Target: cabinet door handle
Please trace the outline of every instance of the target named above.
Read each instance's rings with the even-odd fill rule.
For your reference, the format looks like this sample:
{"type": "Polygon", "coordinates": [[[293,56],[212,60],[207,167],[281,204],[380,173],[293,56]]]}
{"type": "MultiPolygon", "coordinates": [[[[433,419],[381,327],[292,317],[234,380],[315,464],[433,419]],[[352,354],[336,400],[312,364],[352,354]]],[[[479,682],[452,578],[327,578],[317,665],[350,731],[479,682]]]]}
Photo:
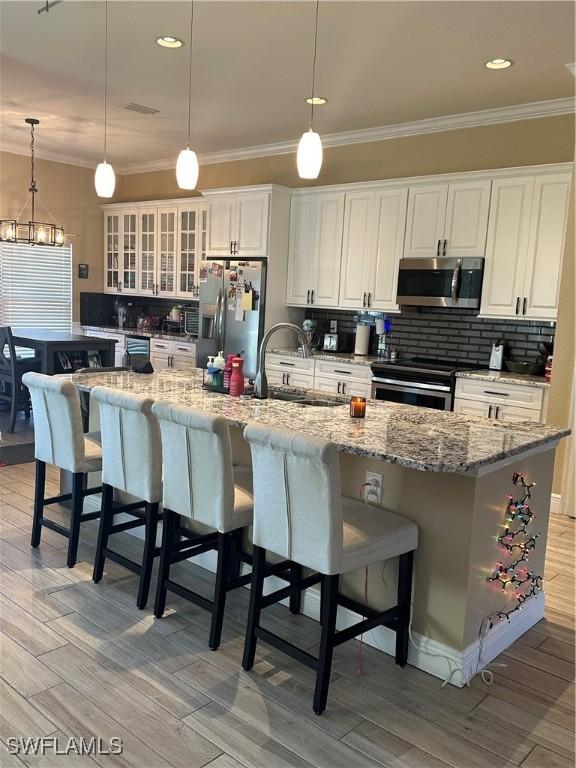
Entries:
{"type": "Polygon", "coordinates": [[[366,294],[364,291],[363,296],[363,307],[366,307],[366,294]]]}
{"type": "Polygon", "coordinates": [[[349,371],[341,370],[337,369],[333,369],[334,371],[334,373],[346,375],[351,375],[351,372],[349,371]]]}
{"type": "Polygon", "coordinates": [[[310,291],[308,288],[307,293],[307,304],[310,304],[310,291]]]}
{"type": "Polygon", "coordinates": [[[315,293],[314,288],[311,292],[311,304],[314,304],[314,295],[315,293]]]}
{"type": "Polygon", "coordinates": [[[517,315],[519,314],[520,304],[520,297],[517,297],[516,302],[515,314],[517,315]]]}
{"type": "Polygon", "coordinates": [[[442,255],[445,256],[446,256],[447,250],[447,239],[444,239],[443,244],[443,250],[442,255]]]}
{"type": "Polygon", "coordinates": [[[485,395],[486,394],[493,395],[501,397],[508,397],[510,393],[496,391],[484,390],[485,395]]]}
{"type": "Polygon", "coordinates": [[[239,252],[239,242],[237,241],[235,241],[235,254],[237,255],[239,252]]]}
{"type": "Polygon", "coordinates": [[[342,382],[342,388],[341,392],[342,394],[346,394],[346,383],[344,382],[342,382]]]}
{"type": "Polygon", "coordinates": [[[437,242],[437,257],[441,256],[440,255],[441,240],[439,239],[437,242]]]}
{"type": "Polygon", "coordinates": [[[290,381],[288,372],[286,375],[286,385],[289,385],[290,381]]]}
{"type": "Polygon", "coordinates": [[[371,292],[368,292],[368,307],[372,306],[371,305],[372,298],[371,297],[371,292]]]}
{"type": "Polygon", "coordinates": [[[337,389],[337,393],[340,394],[341,392],[341,382],[338,382],[337,389]]]}
{"type": "Polygon", "coordinates": [[[295,363],[284,361],[279,361],[279,365],[286,366],[294,367],[295,365],[295,363]]]}
{"type": "Polygon", "coordinates": [[[522,314],[525,315],[526,315],[527,307],[527,299],[528,298],[524,297],[523,302],[523,307],[522,314]]]}
{"type": "Polygon", "coordinates": [[[286,374],[284,372],[282,375],[282,384],[285,385],[285,378],[286,374]]]}
{"type": "Polygon", "coordinates": [[[488,416],[489,419],[492,418],[492,411],[493,405],[489,405],[488,416]]]}
{"type": "Polygon", "coordinates": [[[229,252],[231,256],[233,252],[232,249],[233,242],[231,239],[229,246],[229,252]]]}
{"type": "Polygon", "coordinates": [[[495,408],[495,418],[498,419],[499,417],[499,410],[500,406],[498,405],[496,405],[495,408]]]}

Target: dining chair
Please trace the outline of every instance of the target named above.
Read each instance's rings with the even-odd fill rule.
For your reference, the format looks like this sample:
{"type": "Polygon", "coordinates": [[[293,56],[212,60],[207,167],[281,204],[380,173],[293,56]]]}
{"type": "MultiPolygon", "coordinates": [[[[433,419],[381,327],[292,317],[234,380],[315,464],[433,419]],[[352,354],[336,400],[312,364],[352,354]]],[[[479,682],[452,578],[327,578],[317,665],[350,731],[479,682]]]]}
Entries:
{"type": "Polygon", "coordinates": [[[23,410],[27,419],[30,415],[30,396],[27,388],[22,382],[23,375],[29,371],[39,371],[41,362],[37,357],[26,358],[17,355],[10,326],[2,326],[0,330],[0,403],[6,404],[10,411],[8,432],[14,432],[18,412],[23,410]]]}

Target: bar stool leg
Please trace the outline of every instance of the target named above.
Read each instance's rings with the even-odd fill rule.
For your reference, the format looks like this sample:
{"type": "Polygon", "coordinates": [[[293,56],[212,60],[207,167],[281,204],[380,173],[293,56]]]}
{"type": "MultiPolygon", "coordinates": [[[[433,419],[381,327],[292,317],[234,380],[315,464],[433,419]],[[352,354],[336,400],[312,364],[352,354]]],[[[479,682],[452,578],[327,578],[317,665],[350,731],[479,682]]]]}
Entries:
{"type": "Polygon", "coordinates": [[[35,487],[34,512],[31,539],[31,546],[35,548],[39,546],[41,538],[41,521],[43,513],[43,505],[45,494],[46,465],[44,461],[36,460],[35,487]]]}
{"type": "Polygon", "coordinates": [[[322,597],[321,638],[313,706],[315,713],[319,716],[326,707],[334,646],[333,642],[335,633],[338,599],[339,575],[324,575],[322,579],[322,597]]]}
{"type": "Polygon", "coordinates": [[[75,566],[77,558],[81,518],[83,507],[83,489],[84,473],[73,473],[72,507],[69,543],[67,557],[67,565],[70,569],[75,566]]]}
{"type": "Polygon", "coordinates": [[[230,534],[218,533],[218,549],[216,578],[209,641],[209,646],[212,650],[216,650],[220,645],[224,614],[226,595],[226,588],[228,580],[229,570],[233,563],[231,562],[232,554],[232,540],[230,534]]]}
{"type": "Polygon", "coordinates": [[[154,559],[154,550],[156,546],[158,515],[159,503],[147,503],[145,509],[145,538],[137,601],[137,607],[143,609],[147,604],[152,571],[154,559]]]}
{"type": "Polygon", "coordinates": [[[399,666],[404,667],[407,662],[409,643],[409,631],[412,590],[413,558],[414,553],[411,551],[401,555],[399,559],[398,572],[398,596],[397,603],[399,611],[398,625],[396,632],[396,640],[395,661],[399,666]]]}
{"type": "Polygon", "coordinates": [[[165,609],[167,590],[166,583],[169,579],[172,551],[173,548],[177,549],[177,545],[179,537],[178,530],[178,516],[172,511],[164,508],[163,519],[161,551],[154,611],[156,617],[161,618],[165,609]]]}
{"type": "Polygon", "coordinates": [[[266,559],[265,561],[266,550],[254,545],[253,550],[252,573],[251,588],[244,649],[242,665],[245,670],[250,670],[254,663],[257,641],[256,630],[259,625],[265,573],[266,559]]]}
{"type": "MultiPolygon", "coordinates": [[[[291,614],[299,614],[301,610],[302,592],[301,590],[296,593],[291,595],[289,599],[289,606],[291,614]]],[[[289,582],[292,587],[302,579],[302,566],[295,564],[290,568],[290,577],[289,582]]]]}
{"type": "Polygon", "coordinates": [[[105,551],[108,544],[109,532],[113,519],[112,504],[113,506],[113,487],[107,484],[102,484],[102,501],[98,537],[95,556],[93,574],[93,581],[98,584],[102,579],[105,562],[105,551]]]}

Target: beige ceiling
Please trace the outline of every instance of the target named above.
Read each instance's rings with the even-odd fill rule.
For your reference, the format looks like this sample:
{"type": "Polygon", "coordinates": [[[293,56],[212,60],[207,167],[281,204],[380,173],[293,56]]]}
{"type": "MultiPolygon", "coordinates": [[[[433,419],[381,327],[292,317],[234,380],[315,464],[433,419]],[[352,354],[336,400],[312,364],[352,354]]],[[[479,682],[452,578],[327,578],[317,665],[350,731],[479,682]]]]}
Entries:
{"type": "MultiPolygon", "coordinates": [[[[321,133],[335,133],[459,113],[573,96],[575,79],[564,65],[574,61],[574,6],[573,2],[465,2],[335,2],[324,0],[320,3],[317,92],[330,100],[316,111],[316,126],[321,133]],[[483,61],[500,55],[513,59],[516,66],[498,73],[485,70],[483,61]]],[[[307,125],[308,116],[304,98],[309,94],[314,2],[260,2],[197,0],[193,57],[192,136],[196,151],[207,153],[297,139],[307,125]]],[[[25,116],[40,117],[39,148],[43,153],[93,164],[100,159],[102,145],[104,2],[66,0],[47,13],[37,14],[43,0],[1,1],[1,103],[2,135],[7,147],[26,146],[28,140],[25,116]]],[[[175,157],[186,139],[188,46],[176,51],[160,49],[153,40],[162,33],[188,38],[190,2],[109,0],[109,158],[119,166],[175,157]],[[141,116],[122,109],[131,101],[161,110],[155,116],[141,116]]]]}

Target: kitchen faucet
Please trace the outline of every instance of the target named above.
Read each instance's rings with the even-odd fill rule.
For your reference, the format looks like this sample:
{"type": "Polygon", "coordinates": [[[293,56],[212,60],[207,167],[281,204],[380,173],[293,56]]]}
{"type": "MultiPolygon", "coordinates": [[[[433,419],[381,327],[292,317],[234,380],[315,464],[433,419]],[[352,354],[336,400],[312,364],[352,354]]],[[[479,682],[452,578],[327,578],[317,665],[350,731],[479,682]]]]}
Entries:
{"type": "Polygon", "coordinates": [[[257,372],[254,387],[254,397],[265,400],[268,396],[268,388],[265,367],[265,355],[267,344],[273,333],[280,329],[290,329],[294,331],[299,338],[302,351],[303,357],[307,358],[311,356],[307,337],[303,330],[298,326],[294,324],[286,322],[281,322],[271,326],[265,334],[259,347],[257,372]]]}

